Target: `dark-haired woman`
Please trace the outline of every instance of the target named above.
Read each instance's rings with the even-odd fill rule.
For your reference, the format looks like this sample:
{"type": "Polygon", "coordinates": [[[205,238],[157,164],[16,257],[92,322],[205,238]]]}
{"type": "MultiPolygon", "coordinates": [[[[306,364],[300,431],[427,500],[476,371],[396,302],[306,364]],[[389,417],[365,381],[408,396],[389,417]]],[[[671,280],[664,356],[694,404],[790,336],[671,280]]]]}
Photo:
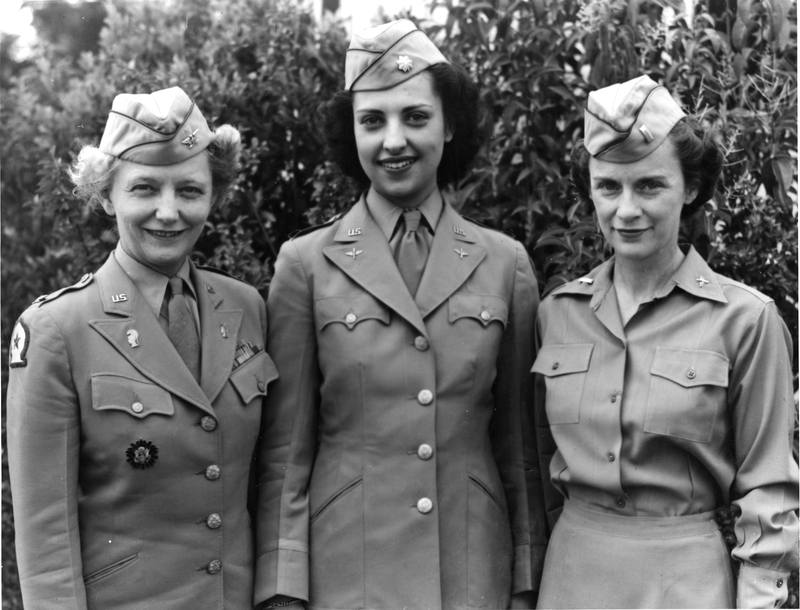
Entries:
{"type": "Polygon", "coordinates": [[[797,566],[797,466],[792,455],[794,412],[791,368],[792,340],[771,298],[712,271],[694,249],[678,246],[680,220],[694,213],[713,195],[724,158],[714,138],[694,119],[685,115],[666,89],[644,76],[590,93],[584,137],[572,154],[572,176],[580,196],[593,203],[599,225],[615,256],[586,276],[559,288],[541,304],[537,329],[541,347],[534,366],[537,387],[557,449],[550,463],[550,480],[566,499],[548,548],[539,603],[542,608],[777,607],[786,599],[788,573],[797,566]],[[715,510],[732,502],[739,510],[733,559],[741,563],[736,591],[729,553],[714,517],[715,510]]]}
{"type": "Polygon", "coordinates": [[[439,187],[463,177],[481,142],[477,89],[462,69],[449,63],[424,34],[408,21],[397,21],[355,35],[346,60],[346,89],[320,109],[335,161],[367,191],[348,213],[287,242],[280,251],[267,305],[273,328],[267,347],[280,365],[280,382],[271,389],[261,453],[257,575],[257,600],[269,607],[304,599],[308,608],[507,608],[512,602],[531,608],[543,556],[543,512],[529,416],[529,373],[533,358],[533,320],[538,300],[536,283],[526,251],[513,239],[464,219],[442,197],[439,187]]]}

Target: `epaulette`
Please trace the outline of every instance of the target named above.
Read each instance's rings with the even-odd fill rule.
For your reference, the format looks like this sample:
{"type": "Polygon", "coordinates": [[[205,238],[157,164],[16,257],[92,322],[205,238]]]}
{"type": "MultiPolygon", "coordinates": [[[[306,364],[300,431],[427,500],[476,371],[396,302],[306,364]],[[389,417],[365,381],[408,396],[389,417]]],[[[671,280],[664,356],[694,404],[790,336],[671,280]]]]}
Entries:
{"type": "Polygon", "coordinates": [[[509,230],[502,229],[498,229],[488,226],[473,218],[467,216],[461,215],[464,219],[483,228],[494,231],[499,232],[508,236],[512,238],[512,239],[516,239],[514,233],[509,230]]]}
{"type": "Polygon", "coordinates": [[[93,273],[85,273],[78,282],[70,286],[65,287],[46,295],[41,295],[33,301],[31,305],[39,307],[43,304],[54,300],[66,292],[82,289],[90,284],[93,279],[93,273]]]}
{"type": "Polygon", "coordinates": [[[289,236],[290,240],[315,231],[319,229],[330,225],[337,220],[341,218],[342,214],[336,214],[325,222],[309,227],[303,229],[299,229],[293,232],[289,236]]]}
{"type": "Polygon", "coordinates": [[[230,273],[219,268],[207,265],[201,265],[195,263],[194,265],[196,269],[198,269],[215,273],[246,283],[242,276],[234,275],[230,273]]]}

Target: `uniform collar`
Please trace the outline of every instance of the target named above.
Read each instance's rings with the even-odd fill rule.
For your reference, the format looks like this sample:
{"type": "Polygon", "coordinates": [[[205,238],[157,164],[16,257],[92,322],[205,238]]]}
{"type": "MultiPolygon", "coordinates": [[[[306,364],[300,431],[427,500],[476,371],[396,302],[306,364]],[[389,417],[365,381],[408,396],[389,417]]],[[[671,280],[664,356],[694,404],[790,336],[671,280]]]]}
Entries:
{"type": "MultiPolygon", "coordinates": [[[[693,296],[719,302],[728,303],[717,280],[717,276],[693,247],[689,246],[685,256],[681,264],[666,283],[654,295],[655,299],[666,297],[676,287],[693,296]]],[[[592,297],[590,306],[596,310],[600,305],[613,284],[614,256],[611,259],[598,266],[588,274],[561,287],[554,292],[554,296],[568,295],[584,295],[592,297]]]]}
{"type": "MultiPolygon", "coordinates": [[[[145,300],[145,301],[156,317],[159,316],[169,280],[169,277],[137,261],[125,252],[119,241],[113,254],[119,265],[132,281],[145,300]]],[[[190,264],[187,256],[176,275],[182,278],[189,289],[193,298],[198,299],[190,275],[190,264]]]]}
{"type": "MultiPolygon", "coordinates": [[[[404,210],[390,202],[371,187],[366,196],[367,207],[374,220],[389,241],[390,240],[398,224],[399,219],[404,210]]],[[[434,233],[442,213],[443,203],[439,189],[435,188],[431,193],[418,207],[423,216],[426,220],[432,234],[434,233]]]]}

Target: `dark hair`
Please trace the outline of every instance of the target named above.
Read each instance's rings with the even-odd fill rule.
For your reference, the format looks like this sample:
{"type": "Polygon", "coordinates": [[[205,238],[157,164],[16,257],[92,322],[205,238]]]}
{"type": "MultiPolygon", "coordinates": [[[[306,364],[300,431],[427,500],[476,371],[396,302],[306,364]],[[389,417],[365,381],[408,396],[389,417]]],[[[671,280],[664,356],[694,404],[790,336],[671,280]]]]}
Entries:
{"type": "MultiPolygon", "coordinates": [[[[724,158],[721,148],[714,133],[704,128],[697,119],[687,116],[680,119],[669,132],[668,137],[675,147],[686,187],[690,189],[697,189],[697,194],[694,200],[682,208],[681,216],[685,218],[691,216],[713,197],[722,169],[724,158]]],[[[571,179],[580,199],[586,202],[591,202],[589,160],[591,156],[585,147],[584,141],[580,140],[573,148],[571,155],[571,179]]]]}
{"type": "MultiPolygon", "coordinates": [[[[444,144],[443,155],[437,171],[437,179],[440,185],[446,185],[457,181],[466,175],[485,137],[484,113],[480,100],[478,87],[471,79],[464,68],[456,64],[440,63],[431,66],[425,71],[431,75],[434,88],[441,100],[446,124],[453,132],[453,138],[444,144]]],[[[320,105],[317,111],[319,123],[331,155],[344,173],[363,186],[369,185],[369,180],[359,161],[355,138],[352,93],[346,89],[338,92],[328,101],[320,105]]]]}

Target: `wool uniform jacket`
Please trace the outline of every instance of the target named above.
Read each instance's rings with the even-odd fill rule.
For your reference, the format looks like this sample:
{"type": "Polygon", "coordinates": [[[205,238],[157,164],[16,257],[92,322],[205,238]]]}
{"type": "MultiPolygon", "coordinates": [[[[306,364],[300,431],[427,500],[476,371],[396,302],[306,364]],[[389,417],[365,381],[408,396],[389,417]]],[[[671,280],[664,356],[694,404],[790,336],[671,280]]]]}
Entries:
{"type": "Polygon", "coordinates": [[[95,275],[87,274],[77,286],[37,300],[21,317],[13,333],[8,399],[8,449],[16,528],[16,546],[23,600],[27,610],[145,610],[236,610],[252,607],[253,537],[247,503],[249,480],[267,384],[278,374],[264,348],[267,326],[264,303],[255,289],[226,275],[192,266],[191,277],[197,293],[202,348],[201,383],[196,382],[138,290],[112,255],[95,275]],[[241,357],[245,342],[253,346],[253,357],[241,357]]]}
{"type": "Polygon", "coordinates": [[[257,537],[256,602],[281,594],[308,600],[307,608],[506,608],[512,592],[536,590],[543,558],[545,522],[529,400],[532,388],[528,374],[533,361],[533,323],[539,295],[530,262],[522,246],[507,235],[467,222],[445,202],[416,298],[412,298],[397,268],[385,235],[372,219],[363,197],[346,216],[285,243],[278,257],[267,306],[271,322],[268,349],[278,363],[280,378],[270,390],[263,422],[257,537]]]}

